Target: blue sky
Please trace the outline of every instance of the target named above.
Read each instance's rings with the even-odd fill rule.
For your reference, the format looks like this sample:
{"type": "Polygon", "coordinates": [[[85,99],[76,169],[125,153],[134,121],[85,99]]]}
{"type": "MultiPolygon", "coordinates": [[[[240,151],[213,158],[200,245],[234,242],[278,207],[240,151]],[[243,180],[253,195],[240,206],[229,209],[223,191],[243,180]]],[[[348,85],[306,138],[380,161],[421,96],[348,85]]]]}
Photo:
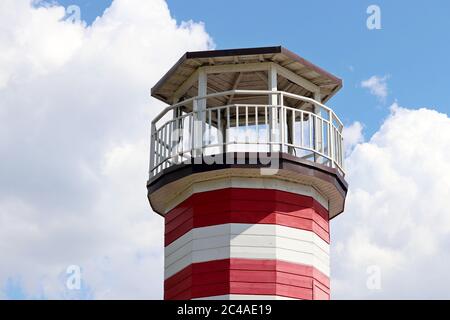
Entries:
{"type": "MultiPolygon", "coordinates": [[[[365,135],[368,139],[378,128],[389,112],[389,107],[396,99],[400,105],[410,108],[431,107],[441,112],[450,113],[449,75],[450,67],[448,60],[450,56],[450,3],[444,0],[422,1],[367,1],[359,0],[337,1],[322,0],[314,1],[281,1],[274,6],[272,1],[244,1],[228,0],[225,6],[222,2],[203,0],[188,1],[176,0],[167,0],[172,15],[178,22],[191,20],[205,22],[206,31],[213,37],[217,49],[261,46],[282,45],[344,79],[344,87],[338,95],[329,102],[347,125],[355,121],[363,122],[365,135]],[[373,76],[387,77],[388,97],[382,102],[360,86],[361,82],[373,76]],[[382,30],[368,30],[366,26],[367,6],[377,4],[381,9],[382,30]]],[[[110,5],[111,0],[59,0],[62,5],[76,4],[80,6],[83,19],[90,23],[110,5]]]]}

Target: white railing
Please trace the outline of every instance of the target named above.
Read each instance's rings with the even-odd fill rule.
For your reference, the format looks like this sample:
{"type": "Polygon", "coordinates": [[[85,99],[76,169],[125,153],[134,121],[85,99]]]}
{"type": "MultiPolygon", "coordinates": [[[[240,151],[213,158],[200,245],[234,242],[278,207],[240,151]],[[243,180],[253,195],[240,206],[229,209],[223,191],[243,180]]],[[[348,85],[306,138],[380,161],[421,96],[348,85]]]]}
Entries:
{"type": "Polygon", "coordinates": [[[152,122],[151,135],[150,166],[150,178],[172,165],[178,164],[200,155],[211,155],[229,152],[286,152],[295,156],[334,168],[344,175],[343,164],[343,139],[342,134],[343,124],[330,108],[310,98],[280,91],[232,90],[189,99],[165,108],[152,122]],[[277,104],[228,104],[216,107],[207,107],[207,99],[232,96],[248,95],[266,96],[277,104]],[[315,106],[315,112],[285,106],[283,101],[288,98],[309,103],[315,106]],[[206,105],[206,109],[197,108],[201,104],[206,105]],[[193,111],[184,112],[189,105],[193,111]]]}

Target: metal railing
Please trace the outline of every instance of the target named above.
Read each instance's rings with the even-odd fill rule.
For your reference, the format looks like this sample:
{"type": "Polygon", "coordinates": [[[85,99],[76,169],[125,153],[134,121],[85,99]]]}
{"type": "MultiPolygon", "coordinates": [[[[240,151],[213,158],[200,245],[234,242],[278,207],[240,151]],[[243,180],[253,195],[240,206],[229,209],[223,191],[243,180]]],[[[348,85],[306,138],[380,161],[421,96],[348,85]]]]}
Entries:
{"type": "Polygon", "coordinates": [[[172,165],[178,164],[200,155],[211,155],[229,152],[286,152],[298,157],[334,168],[344,174],[343,163],[343,139],[342,134],[343,124],[330,108],[310,98],[281,91],[243,90],[231,90],[188,99],[176,104],[166,107],[151,123],[150,178],[172,165]],[[228,104],[216,107],[208,107],[207,100],[214,98],[234,96],[238,95],[255,96],[267,96],[272,104],[228,104]],[[285,98],[306,102],[314,106],[315,112],[284,106],[285,98]]]}

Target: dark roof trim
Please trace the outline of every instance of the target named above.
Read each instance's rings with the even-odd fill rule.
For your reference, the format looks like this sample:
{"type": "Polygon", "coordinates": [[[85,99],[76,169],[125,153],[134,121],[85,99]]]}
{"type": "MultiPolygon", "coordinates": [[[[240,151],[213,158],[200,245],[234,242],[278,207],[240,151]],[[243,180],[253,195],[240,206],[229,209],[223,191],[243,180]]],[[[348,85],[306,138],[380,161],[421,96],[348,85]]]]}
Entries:
{"type": "Polygon", "coordinates": [[[155,94],[156,92],[163,84],[176,70],[187,58],[186,59],[188,51],[169,69],[166,73],[151,89],[151,96],[155,97],[164,102],[166,102],[167,97],[161,96],[159,96],[155,94]]]}
{"type": "Polygon", "coordinates": [[[269,54],[282,53],[282,46],[273,46],[271,47],[267,47],[245,48],[231,49],[203,51],[187,52],[185,56],[189,59],[206,58],[222,57],[231,56],[250,55],[269,54]]]}
{"type": "MultiPolygon", "coordinates": [[[[195,160],[191,158],[191,164],[181,164],[170,167],[164,170],[147,182],[148,198],[153,210],[157,213],[150,200],[150,195],[166,185],[177,180],[184,178],[193,174],[218,170],[238,168],[257,168],[268,167],[267,165],[255,164],[250,164],[248,159],[256,159],[255,153],[231,153],[216,155],[214,157],[223,157],[223,164],[208,164],[201,161],[197,165],[195,160]],[[234,159],[233,164],[226,164],[226,159],[231,156],[234,159]],[[244,163],[239,164],[237,159],[245,159],[244,163]]],[[[313,162],[304,160],[286,153],[276,153],[271,155],[279,158],[279,168],[296,172],[323,180],[333,185],[340,194],[345,198],[348,189],[348,185],[343,176],[335,169],[313,162]]],[[[336,216],[341,213],[340,211],[336,216]]]]}

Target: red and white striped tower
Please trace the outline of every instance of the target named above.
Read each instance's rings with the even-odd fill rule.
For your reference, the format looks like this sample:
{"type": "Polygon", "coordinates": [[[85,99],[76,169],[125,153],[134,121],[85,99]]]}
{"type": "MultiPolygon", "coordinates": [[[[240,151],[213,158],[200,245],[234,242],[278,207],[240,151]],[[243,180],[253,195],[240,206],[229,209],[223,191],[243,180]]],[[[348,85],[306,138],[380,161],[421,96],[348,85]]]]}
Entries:
{"type": "Polygon", "coordinates": [[[284,48],[272,47],[193,52],[187,52],[152,89],[152,96],[169,104],[152,122],[150,166],[150,178],[147,185],[149,200],[153,210],[165,218],[165,264],[164,299],[330,299],[329,220],[343,211],[347,187],[344,177],[343,156],[342,123],[332,110],[324,104],[343,86],[341,80],[284,48]]]}

